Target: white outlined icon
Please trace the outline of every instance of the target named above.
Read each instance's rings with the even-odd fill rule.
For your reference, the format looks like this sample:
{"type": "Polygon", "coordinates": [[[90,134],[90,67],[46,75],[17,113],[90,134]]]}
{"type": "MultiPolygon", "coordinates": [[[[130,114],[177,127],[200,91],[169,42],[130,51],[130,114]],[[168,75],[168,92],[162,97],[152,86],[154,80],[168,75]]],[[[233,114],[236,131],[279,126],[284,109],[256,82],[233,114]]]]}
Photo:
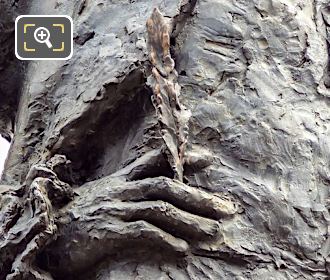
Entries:
{"type": "Polygon", "coordinates": [[[71,58],[73,53],[73,23],[71,17],[64,15],[19,15],[15,21],[15,54],[18,59],[23,60],[66,60],[71,58]]]}
{"type": "Polygon", "coordinates": [[[34,39],[39,43],[45,43],[49,49],[53,47],[49,39],[50,39],[50,33],[48,29],[44,27],[40,27],[36,29],[34,33],[34,39]]]}

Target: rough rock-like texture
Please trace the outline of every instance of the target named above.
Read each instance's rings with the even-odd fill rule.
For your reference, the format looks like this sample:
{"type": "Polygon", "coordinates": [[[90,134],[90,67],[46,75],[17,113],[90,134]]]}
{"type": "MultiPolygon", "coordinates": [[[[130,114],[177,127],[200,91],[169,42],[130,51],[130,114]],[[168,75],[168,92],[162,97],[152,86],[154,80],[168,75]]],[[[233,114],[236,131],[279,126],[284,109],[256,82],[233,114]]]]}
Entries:
{"type": "Polygon", "coordinates": [[[24,67],[23,63],[19,63],[15,57],[14,50],[14,34],[15,30],[14,23],[15,17],[27,10],[26,1],[20,1],[20,5],[18,6],[17,0],[8,1],[6,0],[0,0],[0,79],[0,135],[9,141],[13,138],[14,124],[20,93],[20,88],[22,84],[24,67]]]}
{"type": "Polygon", "coordinates": [[[330,0],[221,0],[161,1],[52,0],[10,1],[0,0],[0,43],[7,48],[0,56],[0,133],[9,138],[14,134],[0,187],[0,279],[78,279],[151,279],[316,279],[325,280],[330,278],[330,109],[329,51],[330,47],[330,0]],[[22,64],[12,57],[12,24],[15,16],[23,12],[33,14],[66,14],[72,16],[74,23],[74,56],[68,61],[42,61],[22,64]]]}

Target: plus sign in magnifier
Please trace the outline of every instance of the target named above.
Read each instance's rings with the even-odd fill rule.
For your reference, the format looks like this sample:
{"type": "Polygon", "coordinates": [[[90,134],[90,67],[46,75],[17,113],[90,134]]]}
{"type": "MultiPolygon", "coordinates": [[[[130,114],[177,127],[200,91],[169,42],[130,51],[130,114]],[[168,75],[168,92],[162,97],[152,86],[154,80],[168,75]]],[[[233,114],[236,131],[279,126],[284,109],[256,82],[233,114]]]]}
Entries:
{"type": "Polygon", "coordinates": [[[34,33],[34,39],[39,43],[45,43],[49,49],[53,47],[52,44],[49,39],[50,39],[50,33],[48,29],[44,27],[40,27],[36,29],[34,33]]]}

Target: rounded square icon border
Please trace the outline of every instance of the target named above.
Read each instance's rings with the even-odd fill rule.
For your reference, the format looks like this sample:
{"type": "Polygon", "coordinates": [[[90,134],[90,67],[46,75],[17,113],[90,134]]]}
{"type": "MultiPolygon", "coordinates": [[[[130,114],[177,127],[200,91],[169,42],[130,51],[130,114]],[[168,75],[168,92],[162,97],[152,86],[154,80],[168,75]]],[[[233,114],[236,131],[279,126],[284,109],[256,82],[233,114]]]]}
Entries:
{"type": "Polygon", "coordinates": [[[21,15],[15,18],[15,55],[17,59],[22,60],[32,61],[35,60],[68,60],[72,58],[73,54],[73,21],[71,17],[66,15],[21,15]],[[27,17],[45,17],[43,18],[51,17],[66,18],[70,21],[71,25],[71,50],[70,54],[66,57],[62,58],[24,58],[19,55],[17,51],[17,25],[18,21],[22,18],[26,18],[27,17]]]}

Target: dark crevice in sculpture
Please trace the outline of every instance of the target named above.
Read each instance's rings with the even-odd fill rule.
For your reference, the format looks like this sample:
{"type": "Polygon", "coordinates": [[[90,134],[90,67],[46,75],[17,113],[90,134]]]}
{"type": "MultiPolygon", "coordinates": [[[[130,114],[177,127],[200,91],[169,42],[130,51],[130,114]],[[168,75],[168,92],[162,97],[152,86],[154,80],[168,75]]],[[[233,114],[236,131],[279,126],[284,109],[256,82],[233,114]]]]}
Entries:
{"type": "Polygon", "coordinates": [[[159,156],[155,157],[148,162],[149,163],[144,165],[139,168],[133,170],[129,173],[127,178],[132,181],[137,180],[141,180],[147,178],[155,178],[161,176],[167,177],[170,178],[174,178],[174,173],[164,153],[160,153],[159,156]]]}
{"type": "Polygon", "coordinates": [[[176,43],[176,39],[182,31],[190,17],[192,16],[196,6],[197,2],[197,0],[188,0],[187,2],[183,4],[180,8],[180,12],[173,18],[172,27],[172,31],[170,37],[170,44],[171,48],[170,49],[171,55],[175,62],[177,62],[176,59],[175,51],[176,43]]]}
{"type": "Polygon", "coordinates": [[[21,83],[23,78],[24,64],[23,62],[17,60],[14,53],[14,31],[15,33],[14,23],[17,12],[24,10],[24,3],[14,9],[9,1],[0,1],[0,14],[1,12],[0,21],[0,135],[9,141],[11,141],[14,131],[14,125],[19,99],[21,83]]]}
{"type": "Polygon", "coordinates": [[[90,40],[94,38],[95,34],[95,32],[93,31],[89,31],[91,32],[87,32],[80,35],[78,35],[75,37],[74,38],[74,42],[82,46],[83,45],[90,40]]]}
{"type": "MultiPolygon", "coordinates": [[[[104,91],[100,95],[101,102],[95,101],[80,118],[62,130],[63,138],[60,149],[54,149],[54,152],[66,155],[68,159],[72,161],[72,179],[76,185],[80,185],[86,182],[101,178],[111,174],[135,161],[140,154],[143,156],[144,144],[152,149],[158,146],[160,136],[155,128],[158,124],[152,121],[154,113],[154,109],[151,102],[151,92],[149,88],[144,85],[145,81],[141,71],[138,70],[129,76],[119,85],[113,85],[105,86],[104,91]],[[135,139],[136,130],[141,139],[137,139],[139,144],[132,147],[130,143],[135,139]]],[[[150,177],[164,176],[173,178],[173,172],[169,166],[164,154],[160,148],[160,153],[154,156],[149,158],[147,162],[131,169],[127,175],[128,180],[135,180],[150,177]]]]}
{"type": "MultiPolygon", "coordinates": [[[[321,13],[323,21],[324,22],[327,35],[328,35],[326,39],[327,46],[328,56],[330,56],[330,18],[330,8],[328,7],[322,9],[322,13],[321,13]]],[[[330,79],[329,75],[330,71],[330,62],[328,59],[328,63],[327,68],[324,74],[324,83],[325,87],[329,89],[330,87],[330,79]]]]}
{"type": "MultiPolygon", "coordinates": [[[[110,113],[108,110],[105,110],[99,119],[91,134],[87,134],[84,138],[80,140],[78,144],[73,147],[64,148],[60,150],[73,162],[73,175],[76,183],[80,184],[106,176],[116,171],[119,166],[121,160],[121,156],[116,154],[110,155],[111,161],[105,157],[108,148],[117,144],[114,140],[128,135],[131,128],[143,118],[143,110],[142,106],[147,106],[148,111],[150,108],[150,103],[148,107],[150,95],[142,90],[137,90],[135,97],[133,98],[131,102],[123,101],[116,110],[110,113]]],[[[90,118],[92,118],[93,113],[91,112],[90,118]]],[[[123,146],[126,143],[122,142],[123,146]]]]}

